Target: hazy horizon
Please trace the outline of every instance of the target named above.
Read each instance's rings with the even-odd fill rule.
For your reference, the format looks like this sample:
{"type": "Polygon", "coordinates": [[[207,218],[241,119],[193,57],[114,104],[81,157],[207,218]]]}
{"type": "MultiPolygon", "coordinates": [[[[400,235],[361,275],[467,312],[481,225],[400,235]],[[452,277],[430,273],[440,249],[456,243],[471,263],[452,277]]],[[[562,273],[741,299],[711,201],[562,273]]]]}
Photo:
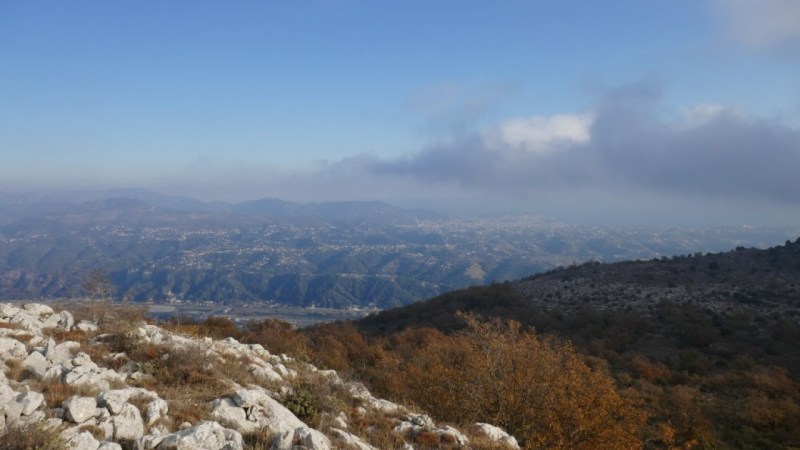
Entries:
{"type": "Polygon", "coordinates": [[[668,2],[493,2],[464,1],[383,3],[354,0],[322,0],[303,3],[269,2],[228,5],[202,1],[108,3],[99,1],[15,3],[0,6],[0,190],[12,193],[137,188],[209,201],[240,201],[271,197],[295,202],[369,200],[462,214],[525,212],[572,222],[641,225],[725,225],[794,226],[800,224],[800,5],[794,0],[680,0],[668,2]]]}

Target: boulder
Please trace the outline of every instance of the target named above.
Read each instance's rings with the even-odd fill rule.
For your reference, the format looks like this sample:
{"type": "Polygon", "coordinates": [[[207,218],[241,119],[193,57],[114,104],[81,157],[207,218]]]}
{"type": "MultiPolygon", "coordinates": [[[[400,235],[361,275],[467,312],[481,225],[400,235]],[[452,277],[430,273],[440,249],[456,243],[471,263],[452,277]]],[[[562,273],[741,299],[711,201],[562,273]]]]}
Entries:
{"type": "Polygon", "coordinates": [[[236,404],[232,399],[227,398],[215,399],[211,404],[211,409],[210,418],[218,422],[222,425],[244,433],[250,433],[256,431],[256,424],[247,420],[247,415],[244,409],[236,404]]]}
{"type": "Polygon", "coordinates": [[[59,325],[60,320],[60,316],[56,314],[53,314],[48,317],[44,320],[43,321],[43,328],[47,329],[48,328],[57,328],[59,325]]]}
{"type": "Polygon", "coordinates": [[[95,439],[91,433],[87,431],[83,431],[76,434],[68,438],[65,438],[66,443],[68,448],[76,450],[96,450],[100,447],[100,442],[95,439]]]}
{"type": "Polygon", "coordinates": [[[192,449],[215,450],[243,450],[243,442],[241,434],[233,430],[227,429],[215,422],[209,421],[203,421],[191,428],[167,435],[160,442],[155,449],[160,450],[188,450],[192,449]]]}
{"type": "Polygon", "coordinates": [[[258,379],[262,381],[269,382],[281,382],[282,378],[277,372],[270,367],[263,366],[256,364],[252,364],[250,367],[250,371],[253,376],[258,379]]]}
{"type": "Polygon", "coordinates": [[[65,411],[65,418],[75,423],[81,424],[92,418],[97,416],[97,404],[95,398],[91,397],[83,397],[75,396],[63,402],[62,406],[65,411]]]}
{"type": "Polygon", "coordinates": [[[44,350],[44,355],[47,359],[49,361],[54,364],[69,365],[71,366],[73,357],[72,350],[80,347],[80,343],[73,341],[67,341],[60,344],[56,344],[51,337],[47,343],[44,350]]]}
{"type": "Polygon", "coordinates": [[[81,331],[86,332],[94,332],[98,330],[99,329],[98,325],[86,320],[81,320],[78,324],[74,325],[74,328],[81,331]]]}
{"type": "Polygon", "coordinates": [[[70,312],[66,311],[62,311],[58,313],[60,319],[59,324],[60,327],[66,329],[68,332],[74,325],[74,317],[70,312]]]}
{"type": "Polygon", "coordinates": [[[10,318],[10,322],[15,324],[22,329],[31,332],[36,335],[40,334],[43,327],[43,323],[38,319],[29,315],[24,312],[22,312],[10,318]]]}
{"type": "Polygon", "coordinates": [[[239,407],[244,408],[249,422],[253,422],[257,430],[266,427],[271,431],[275,433],[280,433],[306,426],[294,414],[278,402],[268,395],[266,391],[262,389],[242,389],[235,393],[233,400],[239,407]]]}
{"type": "Polygon", "coordinates": [[[163,417],[166,417],[169,409],[168,404],[164,399],[156,398],[150,402],[147,406],[145,413],[145,421],[148,426],[152,425],[156,422],[163,417]]]}
{"type": "Polygon", "coordinates": [[[3,337],[0,337],[0,360],[23,358],[28,354],[27,350],[24,344],[15,339],[3,337]]]}
{"type": "Polygon", "coordinates": [[[41,393],[33,391],[27,391],[19,394],[16,398],[16,402],[22,406],[21,415],[28,416],[32,414],[36,410],[44,403],[44,397],[41,393]]]}
{"type": "Polygon", "coordinates": [[[135,406],[125,403],[119,413],[111,418],[111,422],[113,425],[114,433],[113,435],[115,440],[122,441],[134,440],[143,437],[144,433],[144,425],[139,411],[135,406]]]}
{"type": "Polygon", "coordinates": [[[43,423],[47,418],[44,411],[38,410],[27,416],[21,416],[17,419],[17,423],[22,426],[26,426],[31,425],[43,423]]]}
{"type": "Polygon", "coordinates": [[[19,314],[23,311],[23,310],[11,304],[7,303],[0,303],[0,318],[7,319],[19,314]]]}
{"type": "Polygon", "coordinates": [[[483,437],[508,448],[516,450],[520,448],[516,439],[500,428],[487,423],[476,423],[470,427],[470,430],[474,435],[483,437]]]}
{"type": "Polygon", "coordinates": [[[66,370],[62,365],[54,365],[49,367],[45,373],[43,377],[44,380],[54,382],[61,381],[64,374],[66,370]]]}
{"type": "Polygon", "coordinates": [[[22,365],[26,370],[36,375],[37,378],[42,379],[45,375],[50,365],[46,358],[42,354],[37,351],[33,351],[28,357],[23,360],[22,365]]]}
{"type": "Polygon", "coordinates": [[[40,317],[44,315],[48,316],[54,314],[54,310],[49,306],[41,304],[31,303],[23,305],[23,309],[28,313],[33,316],[40,317]]]}
{"type": "Polygon", "coordinates": [[[117,389],[103,392],[96,397],[97,404],[102,407],[105,407],[112,414],[118,414],[129,399],[131,395],[131,391],[127,389],[117,389]]]}
{"type": "Polygon", "coordinates": [[[294,430],[287,430],[276,437],[269,450],[292,450],[299,447],[310,450],[331,450],[331,442],[325,435],[316,430],[304,426],[299,427],[294,430]]]}

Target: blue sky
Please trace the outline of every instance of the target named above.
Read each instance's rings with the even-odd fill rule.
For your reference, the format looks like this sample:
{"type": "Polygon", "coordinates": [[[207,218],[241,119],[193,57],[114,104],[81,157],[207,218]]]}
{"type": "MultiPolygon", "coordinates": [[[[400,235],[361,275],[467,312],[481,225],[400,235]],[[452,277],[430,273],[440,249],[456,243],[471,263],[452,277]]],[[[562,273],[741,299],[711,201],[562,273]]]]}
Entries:
{"type": "Polygon", "coordinates": [[[292,200],[379,199],[399,204],[467,211],[534,212],[581,221],[737,223],[800,224],[800,99],[800,4],[797,0],[507,1],[304,1],[214,2],[196,1],[9,1],[0,3],[0,190],[11,192],[138,187],[213,200],[239,200],[273,196],[292,200]]]}

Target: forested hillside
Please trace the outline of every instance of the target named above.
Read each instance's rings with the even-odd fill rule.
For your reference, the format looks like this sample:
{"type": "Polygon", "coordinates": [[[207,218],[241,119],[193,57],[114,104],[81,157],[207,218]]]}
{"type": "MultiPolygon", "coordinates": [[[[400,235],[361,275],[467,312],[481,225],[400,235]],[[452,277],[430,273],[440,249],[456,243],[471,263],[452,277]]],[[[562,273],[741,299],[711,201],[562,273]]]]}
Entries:
{"type": "MultiPolygon", "coordinates": [[[[444,415],[455,414],[446,406],[446,396],[436,397],[435,386],[456,386],[459,379],[479,376],[456,362],[470,357],[468,332],[475,317],[498,321],[495,326],[516,327],[515,323],[554,346],[572,346],[595,372],[613,377],[618,394],[639,407],[647,419],[635,430],[645,448],[794,448],[800,446],[800,239],[766,250],[740,248],[729,252],[610,264],[585,264],[544,273],[519,281],[455,291],[427,301],[378,313],[351,324],[321,326],[307,331],[310,349],[339,349],[340,359],[327,356],[329,365],[349,369],[371,381],[373,387],[386,395],[401,394],[444,415]],[[431,354],[452,358],[454,372],[436,368],[443,363],[431,354]],[[421,374],[434,391],[419,390],[415,378],[421,374]]],[[[509,369],[503,380],[513,383],[531,364],[509,369]]],[[[484,418],[501,413],[483,411],[472,413],[484,418]]]]}

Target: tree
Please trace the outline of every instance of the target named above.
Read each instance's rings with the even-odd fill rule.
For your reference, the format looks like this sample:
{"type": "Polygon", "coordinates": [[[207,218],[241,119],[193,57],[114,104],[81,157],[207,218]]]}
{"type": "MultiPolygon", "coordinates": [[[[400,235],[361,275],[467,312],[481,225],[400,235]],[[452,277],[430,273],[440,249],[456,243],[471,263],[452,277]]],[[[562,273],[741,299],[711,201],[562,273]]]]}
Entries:
{"type": "Polygon", "coordinates": [[[462,316],[469,326],[461,333],[428,343],[414,359],[408,361],[404,374],[409,389],[404,393],[422,407],[446,420],[463,423],[479,421],[492,423],[504,428],[530,448],[598,449],[641,448],[642,442],[639,433],[646,417],[633,400],[619,394],[611,377],[602,370],[590,368],[569,343],[523,330],[518,322],[497,320],[482,322],[471,316],[462,316]]]}

